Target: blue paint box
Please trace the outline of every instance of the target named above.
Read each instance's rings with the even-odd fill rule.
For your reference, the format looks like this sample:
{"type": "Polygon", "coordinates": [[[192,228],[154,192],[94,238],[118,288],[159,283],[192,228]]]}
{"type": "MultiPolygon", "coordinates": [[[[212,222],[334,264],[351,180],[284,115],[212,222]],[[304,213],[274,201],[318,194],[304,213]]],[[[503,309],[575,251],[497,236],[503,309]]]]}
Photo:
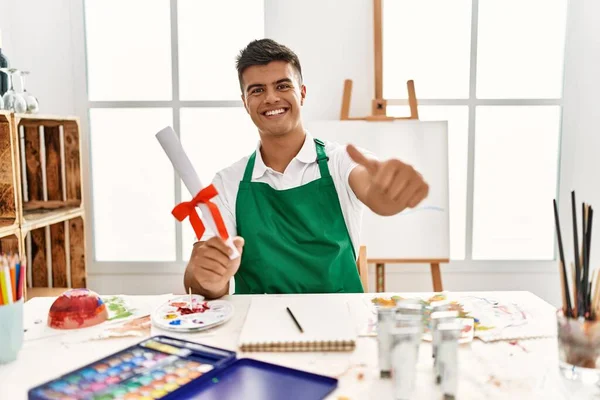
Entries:
{"type": "Polygon", "coordinates": [[[37,400],[60,399],[94,399],[103,400],[126,398],[156,398],[166,400],[178,399],[227,400],[233,399],[258,400],[294,399],[311,400],[323,399],[337,387],[337,379],[247,358],[238,359],[235,352],[161,335],[155,336],[29,390],[28,399],[37,400]]]}

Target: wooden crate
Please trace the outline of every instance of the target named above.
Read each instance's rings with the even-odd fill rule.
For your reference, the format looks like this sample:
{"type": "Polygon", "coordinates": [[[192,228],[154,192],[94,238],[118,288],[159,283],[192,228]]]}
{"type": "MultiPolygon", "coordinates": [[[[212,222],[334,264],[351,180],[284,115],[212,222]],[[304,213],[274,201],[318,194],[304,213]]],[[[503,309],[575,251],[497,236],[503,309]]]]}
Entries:
{"type": "Polygon", "coordinates": [[[83,218],[79,217],[32,230],[25,237],[25,246],[30,268],[28,277],[32,287],[56,287],[63,288],[70,287],[79,288],[86,287],[85,251],[83,218]]]}
{"type": "Polygon", "coordinates": [[[18,236],[18,232],[14,234],[8,235],[0,238],[0,253],[11,254],[9,253],[21,254],[20,242],[20,238],[18,236]]]}
{"type": "Polygon", "coordinates": [[[84,203],[82,194],[81,153],[81,141],[78,119],[70,117],[58,117],[0,113],[0,201],[0,252],[18,252],[22,258],[26,258],[29,266],[27,279],[29,287],[86,287],[84,203]]]}
{"type": "Polygon", "coordinates": [[[30,213],[50,212],[54,210],[80,207],[82,203],[81,176],[81,160],[79,126],[76,119],[61,119],[15,115],[15,121],[20,140],[20,161],[23,166],[22,178],[23,196],[23,206],[25,217],[30,213]]]}
{"type": "Polygon", "coordinates": [[[18,184],[17,180],[18,176],[16,169],[18,165],[17,153],[18,155],[16,135],[13,130],[12,115],[5,111],[0,111],[0,237],[7,235],[13,234],[14,228],[18,227],[19,220],[18,199],[18,184]]]}

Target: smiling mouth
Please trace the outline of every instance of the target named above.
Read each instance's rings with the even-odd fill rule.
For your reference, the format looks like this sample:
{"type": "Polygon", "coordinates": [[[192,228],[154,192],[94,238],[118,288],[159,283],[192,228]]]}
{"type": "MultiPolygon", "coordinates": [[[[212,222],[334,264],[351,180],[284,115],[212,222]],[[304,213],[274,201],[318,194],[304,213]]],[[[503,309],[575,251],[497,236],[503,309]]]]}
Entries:
{"type": "Polygon", "coordinates": [[[279,118],[283,116],[288,112],[289,108],[285,107],[281,107],[281,108],[269,110],[262,113],[261,114],[267,118],[270,119],[274,119],[279,118]]]}

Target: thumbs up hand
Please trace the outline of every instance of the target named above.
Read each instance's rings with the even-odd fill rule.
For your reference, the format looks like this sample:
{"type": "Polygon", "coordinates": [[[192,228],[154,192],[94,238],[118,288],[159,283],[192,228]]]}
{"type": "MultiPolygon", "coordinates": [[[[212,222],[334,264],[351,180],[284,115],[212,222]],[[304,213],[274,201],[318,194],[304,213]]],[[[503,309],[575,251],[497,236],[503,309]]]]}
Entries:
{"type": "Polygon", "coordinates": [[[394,215],[409,207],[414,208],[428,195],[429,187],[421,175],[411,166],[397,159],[390,159],[386,161],[380,161],[368,158],[364,155],[353,145],[347,145],[347,152],[352,159],[361,166],[354,169],[350,175],[350,185],[358,198],[374,212],[384,216],[394,215]]]}

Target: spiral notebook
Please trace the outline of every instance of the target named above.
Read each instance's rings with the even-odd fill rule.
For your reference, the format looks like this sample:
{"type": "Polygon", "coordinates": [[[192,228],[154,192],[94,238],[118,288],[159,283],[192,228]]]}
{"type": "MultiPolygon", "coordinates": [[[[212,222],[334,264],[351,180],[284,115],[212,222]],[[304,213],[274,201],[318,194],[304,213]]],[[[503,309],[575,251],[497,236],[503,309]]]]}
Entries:
{"type": "Polygon", "coordinates": [[[281,296],[277,301],[273,301],[273,296],[267,296],[253,298],[240,336],[239,345],[241,350],[245,352],[345,351],[351,351],[355,348],[357,333],[349,311],[347,302],[338,296],[281,296]],[[290,308],[304,332],[300,332],[294,321],[288,313],[286,307],[290,308]]]}

